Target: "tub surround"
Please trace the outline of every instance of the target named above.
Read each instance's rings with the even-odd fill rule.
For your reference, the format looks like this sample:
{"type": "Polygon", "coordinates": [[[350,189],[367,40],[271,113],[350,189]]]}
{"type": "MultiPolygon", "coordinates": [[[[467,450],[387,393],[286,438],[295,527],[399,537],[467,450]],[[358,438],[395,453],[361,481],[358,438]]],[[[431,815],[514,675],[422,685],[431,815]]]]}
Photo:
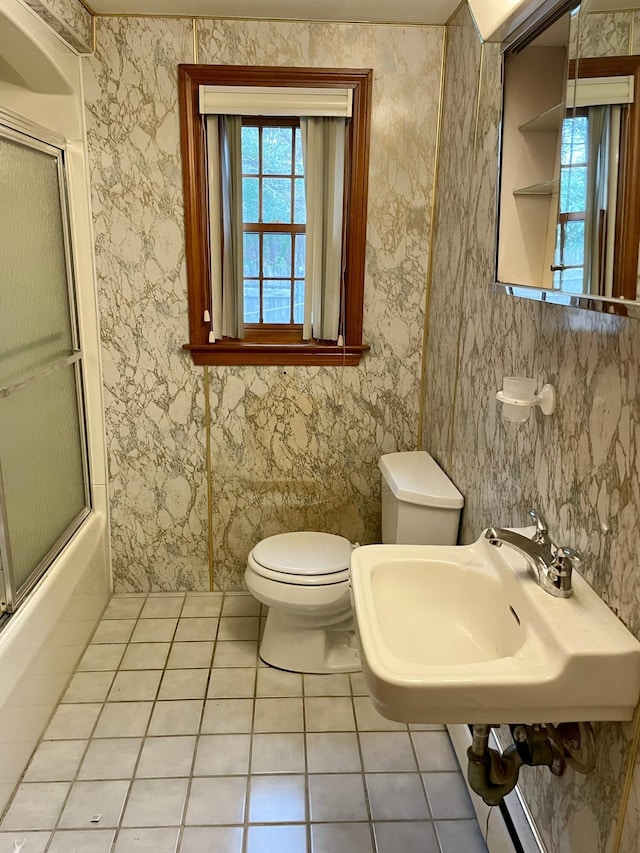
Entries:
{"type": "Polygon", "coordinates": [[[371,351],[357,368],[220,367],[208,369],[206,379],[180,347],[188,339],[177,99],[177,63],[194,61],[192,19],[98,18],[96,55],[84,61],[105,381],[112,509],[113,568],[116,590],[208,589],[208,514],[210,510],[214,581],[219,588],[240,588],[248,551],[263,537],[288,530],[311,529],[334,532],[361,543],[379,540],[379,475],[376,464],[381,453],[415,448],[419,379],[443,35],[443,28],[205,20],[197,21],[198,61],[209,63],[373,67],[374,81],[364,327],[371,351]],[[207,506],[207,466],[212,479],[212,502],[207,506]],[[209,387],[210,421],[205,412],[204,387],[209,387]],[[204,458],[208,430],[211,449],[210,459],[204,458]]]}
{"type": "MultiPolygon", "coordinates": [[[[423,446],[439,460],[465,496],[461,541],[469,544],[488,523],[504,526],[523,524],[532,505],[543,509],[555,539],[573,543],[586,557],[581,572],[635,635],[640,635],[640,582],[637,578],[637,519],[640,514],[640,474],[637,450],[640,410],[636,379],[640,360],[640,327],[636,321],[492,295],[495,221],[494,208],[499,114],[499,53],[495,45],[479,45],[468,10],[462,9],[449,26],[442,145],[435,227],[434,262],[426,371],[423,446]],[[487,388],[500,388],[502,376],[525,373],[554,383],[561,403],[549,419],[536,412],[522,427],[501,421],[498,404],[485,393],[487,388]],[[472,163],[466,195],[459,196],[458,179],[472,163]],[[460,251],[457,242],[460,223],[464,223],[465,247],[460,251]],[[451,305],[461,305],[452,327],[451,305]]],[[[563,779],[547,779],[542,771],[532,769],[520,786],[548,849],[561,853],[612,851],[633,733],[631,725],[597,724],[598,766],[591,776],[579,777],[569,770],[563,779]]],[[[618,850],[633,853],[640,820],[640,770],[637,766],[618,850]]]]}

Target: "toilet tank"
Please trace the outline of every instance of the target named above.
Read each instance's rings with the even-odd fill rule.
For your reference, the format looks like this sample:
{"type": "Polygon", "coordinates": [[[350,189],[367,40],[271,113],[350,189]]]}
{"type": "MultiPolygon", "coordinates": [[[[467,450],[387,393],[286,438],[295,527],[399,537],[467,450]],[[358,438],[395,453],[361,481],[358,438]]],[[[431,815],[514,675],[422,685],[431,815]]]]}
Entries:
{"type": "Polygon", "coordinates": [[[463,497],[432,457],[423,451],[388,453],[381,457],[379,464],[382,474],[382,542],[386,544],[434,544],[439,545],[456,544],[461,512],[464,501],[463,497]]]}

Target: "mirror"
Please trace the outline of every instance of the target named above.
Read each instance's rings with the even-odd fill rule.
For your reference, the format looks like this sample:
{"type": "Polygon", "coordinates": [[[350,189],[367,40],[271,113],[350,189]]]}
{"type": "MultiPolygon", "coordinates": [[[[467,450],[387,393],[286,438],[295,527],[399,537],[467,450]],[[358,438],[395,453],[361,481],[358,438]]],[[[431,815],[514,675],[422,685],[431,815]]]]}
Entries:
{"type": "Polygon", "coordinates": [[[504,52],[502,135],[495,289],[518,296],[640,317],[639,253],[640,235],[640,211],[637,199],[640,186],[640,45],[634,43],[634,9],[611,12],[601,5],[611,0],[597,0],[589,5],[560,12],[532,38],[522,38],[504,52]]]}

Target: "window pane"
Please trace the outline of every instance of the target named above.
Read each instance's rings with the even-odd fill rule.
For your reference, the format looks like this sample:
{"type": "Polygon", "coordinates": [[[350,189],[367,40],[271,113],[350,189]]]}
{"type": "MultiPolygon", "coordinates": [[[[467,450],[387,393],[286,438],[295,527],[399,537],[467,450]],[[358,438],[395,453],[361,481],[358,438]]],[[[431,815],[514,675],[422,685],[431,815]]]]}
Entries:
{"type": "Polygon", "coordinates": [[[263,174],[292,174],[292,128],[286,127],[264,127],[263,132],[263,174]]]}
{"type": "Polygon", "coordinates": [[[301,135],[301,131],[298,127],[295,131],[295,175],[304,175],[303,162],[302,144],[301,135]]]}
{"type": "Polygon", "coordinates": [[[297,224],[306,224],[306,209],[305,194],[304,179],[295,178],[295,199],[294,222],[297,224]]]}
{"type": "Polygon", "coordinates": [[[587,171],[586,167],[569,166],[571,167],[562,167],[561,172],[560,201],[560,213],[573,212],[578,212],[586,210],[586,185],[587,171]]]}
{"type": "Polygon", "coordinates": [[[257,223],[259,220],[259,178],[243,178],[243,222],[257,223]]]}
{"type": "Polygon", "coordinates": [[[587,136],[588,121],[586,116],[571,118],[567,118],[563,121],[562,128],[561,159],[562,166],[577,163],[586,163],[587,159],[587,136]]]}
{"type": "Polygon", "coordinates": [[[244,280],[244,323],[260,323],[260,295],[259,282],[254,280],[244,280]]]}
{"type": "Polygon", "coordinates": [[[304,323],[304,281],[296,280],[294,283],[294,323],[304,323]]]}
{"type": "Polygon", "coordinates": [[[263,181],[263,216],[262,221],[266,223],[291,223],[291,180],[280,178],[265,178],[263,181]]]}
{"type": "Polygon", "coordinates": [[[243,258],[244,266],[244,276],[257,277],[260,275],[260,257],[259,234],[255,233],[244,233],[244,240],[243,258]]]}
{"type": "Polygon", "coordinates": [[[268,277],[282,277],[291,275],[291,256],[292,250],[291,239],[291,235],[287,234],[272,234],[266,233],[263,237],[263,276],[268,277]]]}
{"type": "Polygon", "coordinates": [[[259,174],[259,154],[258,131],[258,127],[242,127],[242,172],[245,174],[259,174]]]}
{"type": "Polygon", "coordinates": [[[565,224],[563,264],[571,266],[581,266],[584,262],[584,221],[570,221],[565,224]]]}
{"type": "Polygon", "coordinates": [[[295,235],[295,257],[294,276],[305,276],[305,271],[306,239],[306,235],[302,234],[295,235]]]}
{"type": "Polygon", "coordinates": [[[282,281],[265,281],[263,295],[264,301],[263,318],[265,323],[289,323],[291,318],[291,280],[284,280],[282,281]]]}

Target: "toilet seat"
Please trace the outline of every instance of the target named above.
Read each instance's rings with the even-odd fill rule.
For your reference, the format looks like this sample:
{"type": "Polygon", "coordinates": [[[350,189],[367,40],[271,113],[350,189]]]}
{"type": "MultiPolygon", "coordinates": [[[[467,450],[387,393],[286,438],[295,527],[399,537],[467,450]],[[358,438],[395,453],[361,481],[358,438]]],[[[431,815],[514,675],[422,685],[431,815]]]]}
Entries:
{"type": "Polygon", "coordinates": [[[348,580],[350,555],[353,549],[351,543],[346,538],[332,534],[313,532],[294,532],[274,535],[263,540],[256,545],[249,556],[249,566],[260,576],[282,583],[310,586],[344,583],[348,580]]]}

